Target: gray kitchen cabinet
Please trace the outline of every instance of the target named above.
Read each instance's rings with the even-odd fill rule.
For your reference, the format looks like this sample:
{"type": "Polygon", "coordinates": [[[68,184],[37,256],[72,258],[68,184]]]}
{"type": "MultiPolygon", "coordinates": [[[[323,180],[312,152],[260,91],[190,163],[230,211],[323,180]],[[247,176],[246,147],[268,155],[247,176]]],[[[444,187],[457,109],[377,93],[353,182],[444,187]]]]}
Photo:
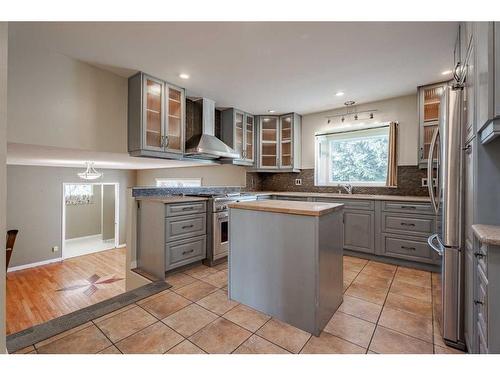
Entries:
{"type": "Polygon", "coordinates": [[[146,273],[164,280],[165,272],[206,258],[206,201],[174,203],[165,203],[161,200],[149,199],[142,199],[138,201],[137,220],[137,267],[146,273]]]}
{"type": "Polygon", "coordinates": [[[474,38],[476,62],[477,105],[477,131],[479,138],[482,143],[488,143],[500,134],[500,23],[496,22],[474,22],[474,38]]]}
{"type": "Polygon", "coordinates": [[[181,159],[184,151],[185,115],[185,90],[141,72],[135,75],[129,78],[128,85],[128,153],[133,156],[143,156],[176,159],[181,159]]]}
{"type": "Polygon", "coordinates": [[[351,210],[344,209],[344,249],[375,254],[375,213],[371,211],[351,210]]]}
{"type": "MultiPolygon", "coordinates": [[[[496,354],[500,353],[500,337],[498,333],[500,332],[500,300],[497,298],[500,294],[500,246],[484,243],[478,238],[474,239],[474,253],[472,270],[466,275],[472,278],[473,300],[471,305],[470,301],[466,301],[466,329],[469,328],[468,334],[469,334],[468,348],[470,353],[487,354],[485,353],[496,354]]],[[[466,289],[466,299],[467,297],[467,288],[466,289]]]]}
{"type": "Polygon", "coordinates": [[[223,110],[221,114],[221,137],[222,141],[235,150],[240,155],[240,159],[235,159],[231,161],[234,164],[249,166],[254,165],[255,155],[255,117],[248,113],[230,107],[229,109],[223,110]]]}
{"type": "Polygon", "coordinates": [[[257,145],[257,165],[256,169],[259,171],[278,172],[287,172],[298,171],[301,166],[301,116],[295,113],[291,113],[280,116],[258,116],[257,145]]]}
{"type": "Polygon", "coordinates": [[[427,163],[430,150],[431,141],[435,130],[439,127],[439,118],[442,96],[446,82],[442,82],[436,84],[418,87],[418,104],[419,126],[419,149],[418,162],[420,168],[427,168],[427,163]]]}

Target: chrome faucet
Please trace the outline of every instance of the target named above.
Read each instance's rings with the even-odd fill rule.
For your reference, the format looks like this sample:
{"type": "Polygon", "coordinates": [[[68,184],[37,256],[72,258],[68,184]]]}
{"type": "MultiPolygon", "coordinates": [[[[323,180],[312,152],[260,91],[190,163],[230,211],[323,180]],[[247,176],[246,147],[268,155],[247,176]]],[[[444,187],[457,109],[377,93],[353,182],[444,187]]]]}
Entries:
{"type": "Polygon", "coordinates": [[[345,184],[339,185],[349,194],[353,194],[353,187],[352,185],[348,183],[349,184],[345,184]]]}

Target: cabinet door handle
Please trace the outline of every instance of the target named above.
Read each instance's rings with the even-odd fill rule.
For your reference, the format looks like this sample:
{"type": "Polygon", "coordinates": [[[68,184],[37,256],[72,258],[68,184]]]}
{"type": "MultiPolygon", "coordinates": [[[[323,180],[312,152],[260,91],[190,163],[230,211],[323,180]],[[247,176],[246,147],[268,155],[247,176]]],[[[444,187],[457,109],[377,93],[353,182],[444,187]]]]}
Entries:
{"type": "Polygon", "coordinates": [[[182,210],[183,211],[193,210],[195,208],[193,207],[183,207],[182,210]]]}
{"type": "Polygon", "coordinates": [[[474,300],[474,304],[479,305],[484,305],[484,302],[479,300],[474,300]]]}
{"type": "Polygon", "coordinates": [[[186,255],[190,253],[193,253],[194,251],[194,249],[191,249],[189,250],[184,251],[183,250],[182,255],[186,255]]]}
{"type": "Polygon", "coordinates": [[[401,246],[401,249],[414,251],[417,249],[414,247],[401,246]]]}
{"type": "Polygon", "coordinates": [[[416,225],[413,223],[409,223],[401,222],[400,225],[405,226],[413,227],[416,225]]]}
{"type": "Polygon", "coordinates": [[[475,254],[474,252],[474,256],[479,259],[480,259],[484,258],[484,254],[477,252],[475,254]]]}
{"type": "Polygon", "coordinates": [[[188,225],[182,226],[182,229],[186,229],[191,228],[195,225],[192,224],[190,225],[188,225]]]}
{"type": "Polygon", "coordinates": [[[401,209],[416,209],[416,207],[414,206],[403,205],[402,204],[401,209]]]}
{"type": "Polygon", "coordinates": [[[167,148],[169,143],[169,136],[164,136],[165,140],[164,143],[164,147],[167,148]]]}

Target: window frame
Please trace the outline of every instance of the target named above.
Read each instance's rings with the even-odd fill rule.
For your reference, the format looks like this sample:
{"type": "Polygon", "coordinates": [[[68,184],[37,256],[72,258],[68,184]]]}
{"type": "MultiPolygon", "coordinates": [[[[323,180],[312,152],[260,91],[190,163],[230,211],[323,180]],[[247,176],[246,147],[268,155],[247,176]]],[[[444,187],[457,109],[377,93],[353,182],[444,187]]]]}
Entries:
{"type": "MultiPolygon", "coordinates": [[[[331,174],[330,160],[327,157],[328,166],[322,166],[322,168],[326,168],[326,173],[328,174],[327,181],[320,181],[319,160],[320,159],[319,150],[321,138],[319,137],[344,133],[354,133],[360,131],[364,131],[375,130],[385,128],[389,129],[390,122],[366,127],[366,126],[361,127],[357,126],[344,126],[333,131],[316,133],[315,136],[315,150],[314,159],[315,163],[314,172],[314,185],[320,187],[339,187],[343,185],[349,184],[353,186],[370,187],[387,187],[387,184],[386,180],[382,181],[339,181],[331,182],[330,178],[331,174]]],[[[387,158],[386,165],[387,171],[389,167],[389,158],[387,158]]]]}

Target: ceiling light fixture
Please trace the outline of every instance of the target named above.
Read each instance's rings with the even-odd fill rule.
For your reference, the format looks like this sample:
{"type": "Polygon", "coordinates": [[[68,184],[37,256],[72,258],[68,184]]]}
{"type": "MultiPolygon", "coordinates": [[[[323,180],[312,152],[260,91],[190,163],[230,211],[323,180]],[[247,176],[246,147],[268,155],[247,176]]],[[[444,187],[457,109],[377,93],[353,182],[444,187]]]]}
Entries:
{"type": "Polygon", "coordinates": [[[440,73],[443,75],[448,75],[452,73],[452,70],[447,70],[440,73]]]}
{"type": "Polygon", "coordinates": [[[190,77],[190,75],[185,73],[180,73],[179,76],[181,79],[189,79],[190,77]]]}
{"type": "Polygon", "coordinates": [[[77,174],[81,179],[88,180],[94,180],[100,178],[103,174],[103,173],[96,171],[93,165],[95,163],[91,162],[86,162],[86,170],[77,174]]]}
{"type": "Polygon", "coordinates": [[[337,96],[343,96],[344,94],[344,92],[340,91],[335,94],[337,96]]]}
{"type": "Polygon", "coordinates": [[[277,111],[273,110],[268,110],[268,113],[274,113],[277,111]]]}

